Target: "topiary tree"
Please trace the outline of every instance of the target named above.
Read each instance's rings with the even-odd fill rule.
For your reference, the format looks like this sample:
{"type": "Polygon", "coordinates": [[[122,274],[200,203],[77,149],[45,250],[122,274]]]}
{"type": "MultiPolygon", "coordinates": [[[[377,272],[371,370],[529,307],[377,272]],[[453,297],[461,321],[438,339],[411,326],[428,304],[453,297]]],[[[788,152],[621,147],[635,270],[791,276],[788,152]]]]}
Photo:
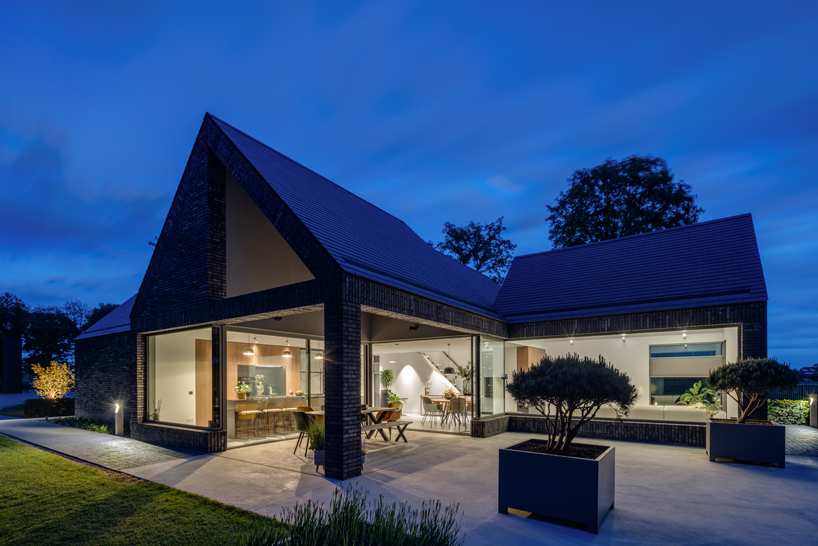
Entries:
{"type": "Polygon", "coordinates": [[[582,426],[595,417],[599,409],[604,405],[612,407],[618,416],[626,415],[637,399],[637,389],[631,384],[628,375],[616,369],[601,356],[597,360],[570,354],[554,357],[547,355],[527,371],[512,371],[512,380],[505,388],[518,403],[534,407],[543,415],[550,419],[553,410],[553,419],[550,423],[546,449],[550,452],[557,453],[566,451],[582,426]]]}
{"type": "Polygon", "coordinates": [[[66,363],[60,364],[52,361],[50,367],[44,368],[34,363],[32,369],[38,377],[32,382],[32,386],[40,397],[53,400],[61,398],[73,389],[75,379],[74,374],[66,363]]]}
{"type": "Polygon", "coordinates": [[[798,371],[772,358],[748,358],[732,363],[725,364],[711,371],[708,380],[709,385],[717,390],[726,392],[731,398],[737,402],[739,410],[738,424],[746,422],[748,416],[765,402],[771,390],[778,389],[789,389],[798,385],[800,377],[798,371]]]}

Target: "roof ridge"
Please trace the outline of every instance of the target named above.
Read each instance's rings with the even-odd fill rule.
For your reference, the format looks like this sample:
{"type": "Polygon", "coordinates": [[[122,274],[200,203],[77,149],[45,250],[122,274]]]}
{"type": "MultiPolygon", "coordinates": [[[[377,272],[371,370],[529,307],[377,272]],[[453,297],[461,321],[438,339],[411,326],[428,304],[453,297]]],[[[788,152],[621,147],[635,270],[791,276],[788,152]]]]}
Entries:
{"type": "Polygon", "coordinates": [[[206,111],[205,118],[210,117],[247,137],[287,160],[310,172],[342,190],[379,210],[384,213],[407,225],[403,220],[381,208],[349,190],[299,162],[284,154],[252,136],[212,114],[206,111]]]}
{"type": "Polygon", "coordinates": [[[672,231],[691,228],[748,217],[752,218],[752,213],[744,213],[742,214],[700,222],[679,226],[619,237],[577,245],[526,254],[515,256],[515,259],[520,258],[524,258],[546,254],[605,244],[623,240],[660,234],[672,231]]]}

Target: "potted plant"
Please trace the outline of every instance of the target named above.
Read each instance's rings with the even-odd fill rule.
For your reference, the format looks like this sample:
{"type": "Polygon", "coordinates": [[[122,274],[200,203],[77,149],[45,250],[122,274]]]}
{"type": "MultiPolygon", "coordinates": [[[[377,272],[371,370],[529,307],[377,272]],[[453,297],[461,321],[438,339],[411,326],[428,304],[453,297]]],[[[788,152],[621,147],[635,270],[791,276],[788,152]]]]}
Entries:
{"type": "Polygon", "coordinates": [[[255,386],[257,393],[258,397],[262,396],[264,388],[263,382],[266,376],[258,374],[255,377],[255,386]]]}
{"type": "Polygon", "coordinates": [[[465,367],[458,365],[460,364],[455,363],[457,370],[457,375],[455,376],[455,380],[458,376],[463,378],[462,386],[462,390],[463,394],[468,395],[472,395],[472,380],[474,371],[470,360],[465,367]]]}
{"type": "Polygon", "coordinates": [[[680,396],[680,401],[686,403],[687,405],[707,412],[710,418],[715,417],[718,413],[722,411],[722,405],[721,400],[716,391],[706,387],[702,387],[702,381],[697,381],[692,388],[680,396]]]}
{"type": "Polygon", "coordinates": [[[150,416],[150,420],[159,421],[160,419],[160,414],[162,403],[162,398],[159,398],[154,405],[154,408],[150,416]]]}
{"type": "Polygon", "coordinates": [[[404,402],[408,399],[406,398],[402,398],[400,397],[396,394],[390,391],[388,397],[388,403],[397,403],[404,402]]]}
{"type": "Polygon", "coordinates": [[[307,431],[307,436],[311,446],[314,451],[314,463],[316,466],[316,472],[318,472],[318,466],[325,466],[325,422],[314,419],[310,419],[307,431]]]}
{"type": "Polygon", "coordinates": [[[238,398],[244,400],[242,399],[246,399],[247,393],[250,392],[250,388],[248,384],[242,381],[240,381],[234,386],[234,390],[238,393],[238,398]]]}
{"type": "Polygon", "coordinates": [[[710,372],[708,383],[715,389],[725,392],[738,404],[739,419],[709,419],[706,428],[706,449],[712,463],[719,459],[775,463],[780,468],[785,468],[785,426],[767,420],[755,421],[747,419],[753,412],[763,407],[771,389],[791,389],[799,383],[799,373],[785,364],[769,358],[749,358],[723,365],[710,372]]]}
{"type": "Polygon", "coordinates": [[[513,371],[507,390],[518,403],[534,407],[547,419],[547,440],[531,439],[500,450],[498,509],[501,514],[512,508],[586,524],[590,532],[598,533],[600,523],[614,503],[615,477],[615,451],[613,447],[573,443],[580,428],[595,417],[602,405],[610,406],[619,416],[626,415],[636,401],[637,391],[626,374],[617,370],[600,356],[597,360],[572,354],[555,357],[548,355],[527,371],[513,371]]]}
{"type": "Polygon", "coordinates": [[[385,369],[381,371],[380,377],[380,381],[382,389],[382,393],[381,404],[386,405],[386,400],[389,396],[390,391],[389,390],[394,380],[394,374],[393,370],[389,369],[385,369]]]}

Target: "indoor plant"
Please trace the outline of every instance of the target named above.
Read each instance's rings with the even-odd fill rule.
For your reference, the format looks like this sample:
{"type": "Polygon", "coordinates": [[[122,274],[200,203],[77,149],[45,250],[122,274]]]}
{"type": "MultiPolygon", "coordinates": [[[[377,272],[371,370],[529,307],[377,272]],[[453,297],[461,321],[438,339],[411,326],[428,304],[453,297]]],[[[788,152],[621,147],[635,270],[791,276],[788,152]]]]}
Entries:
{"type": "Polygon", "coordinates": [[[456,363],[455,364],[457,371],[455,378],[455,381],[459,377],[463,377],[462,385],[462,389],[463,394],[467,395],[471,395],[472,391],[472,380],[474,372],[473,367],[471,361],[467,361],[467,366],[463,367],[456,363]]]}
{"type": "Polygon", "coordinates": [[[706,439],[706,449],[711,461],[722,459],[775,463],[782,469],[785,465],[785,426],[766,420],[754,421],[748,419],[754,411],[764,408],[769,392],[774,389],[787,389],[795,387],[799,381],[799,372],[772,358],[749,358],[723,365],[711,371],[707,381],[715,389],[726,393],[738,404],[739,416],[737,420],[711,419],[707,422],[706,439]]]}
{"type": "Polygon", "coordinates": [[[240,380],[234,387],[235,390],[238,394],[238,399],[246,399],[247,392],[250,392],[250,388],[248,384],[240,380]]]}
{"type": "Polygon", "coordinates": [[[258,374],[255,377],[255,386],[257,393],[258,396],[262,396],[264,387],[263,382],[266,376],[258,374]]]}
{"type": "Polygon", "coordinates": [[[390,391],[389,390],[394,380],[394,371],[390,369],[385,369],[381,371],[380,378],[380,383],[383,390],[382,395],[381,404],[386,405],[386,401],[389,396],[390,391]]]}
{"type": "Polygon", "coordinates": [[[308,425],[307,436],[314,452],[314,463],[316,466],[316,473],[319,466],[324,466],[325,462],[325,422],[313,419],[311,419],[308,425]]]}
{"type": "Polygon", "coordinates": [[[507,390],[518,404],[526,404],[537,409],[546,419],[547,440],[529,440],[500,450],[498,510],[507,514],[508,507],[587,524],[589,532],[597,533],[600,523],[614,503],[615,469],[615,451],[613,447],[572,443],[580,428],[592,419],[603,405],[611,406],[618,415],[626,415],[636,401],[637,393],[627,374],[617,370],[600,356],[597,360],[572,354],[554,357],[548,355],[527,371],[513,371],[507,390]],[[560,494],[547,494],[548,490],[560,494]]]}

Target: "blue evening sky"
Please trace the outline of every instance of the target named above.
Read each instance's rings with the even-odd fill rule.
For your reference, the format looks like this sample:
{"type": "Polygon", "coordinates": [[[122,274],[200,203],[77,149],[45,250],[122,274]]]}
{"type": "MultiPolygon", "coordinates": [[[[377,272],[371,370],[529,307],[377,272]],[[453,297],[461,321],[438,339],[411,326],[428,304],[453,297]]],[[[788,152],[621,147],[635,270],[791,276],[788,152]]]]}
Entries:
{"type": "Polygon", "coordinates": [[[753,215],[769,292],[770,354],[800,367],[818,362],[818,239],[818,187],[814,175],[818,146],[818,2],[369,2],[365,3],[235,2],[6,2],[0,12],[0,291],[11,291],[32,304],[60,304],[68,299],[120,303],[136,292],[151,255],[150,241],[159,232],[206,110],[408,222],[423,238],[439,240],[443,222],[492,221],[502,215],[519,255],[549,249],[545,205],[552,203],[574,170],[632,154],[654,154],[666,159],[678,178],[692,184],[706,220],[748,212],[753,215]]]}

